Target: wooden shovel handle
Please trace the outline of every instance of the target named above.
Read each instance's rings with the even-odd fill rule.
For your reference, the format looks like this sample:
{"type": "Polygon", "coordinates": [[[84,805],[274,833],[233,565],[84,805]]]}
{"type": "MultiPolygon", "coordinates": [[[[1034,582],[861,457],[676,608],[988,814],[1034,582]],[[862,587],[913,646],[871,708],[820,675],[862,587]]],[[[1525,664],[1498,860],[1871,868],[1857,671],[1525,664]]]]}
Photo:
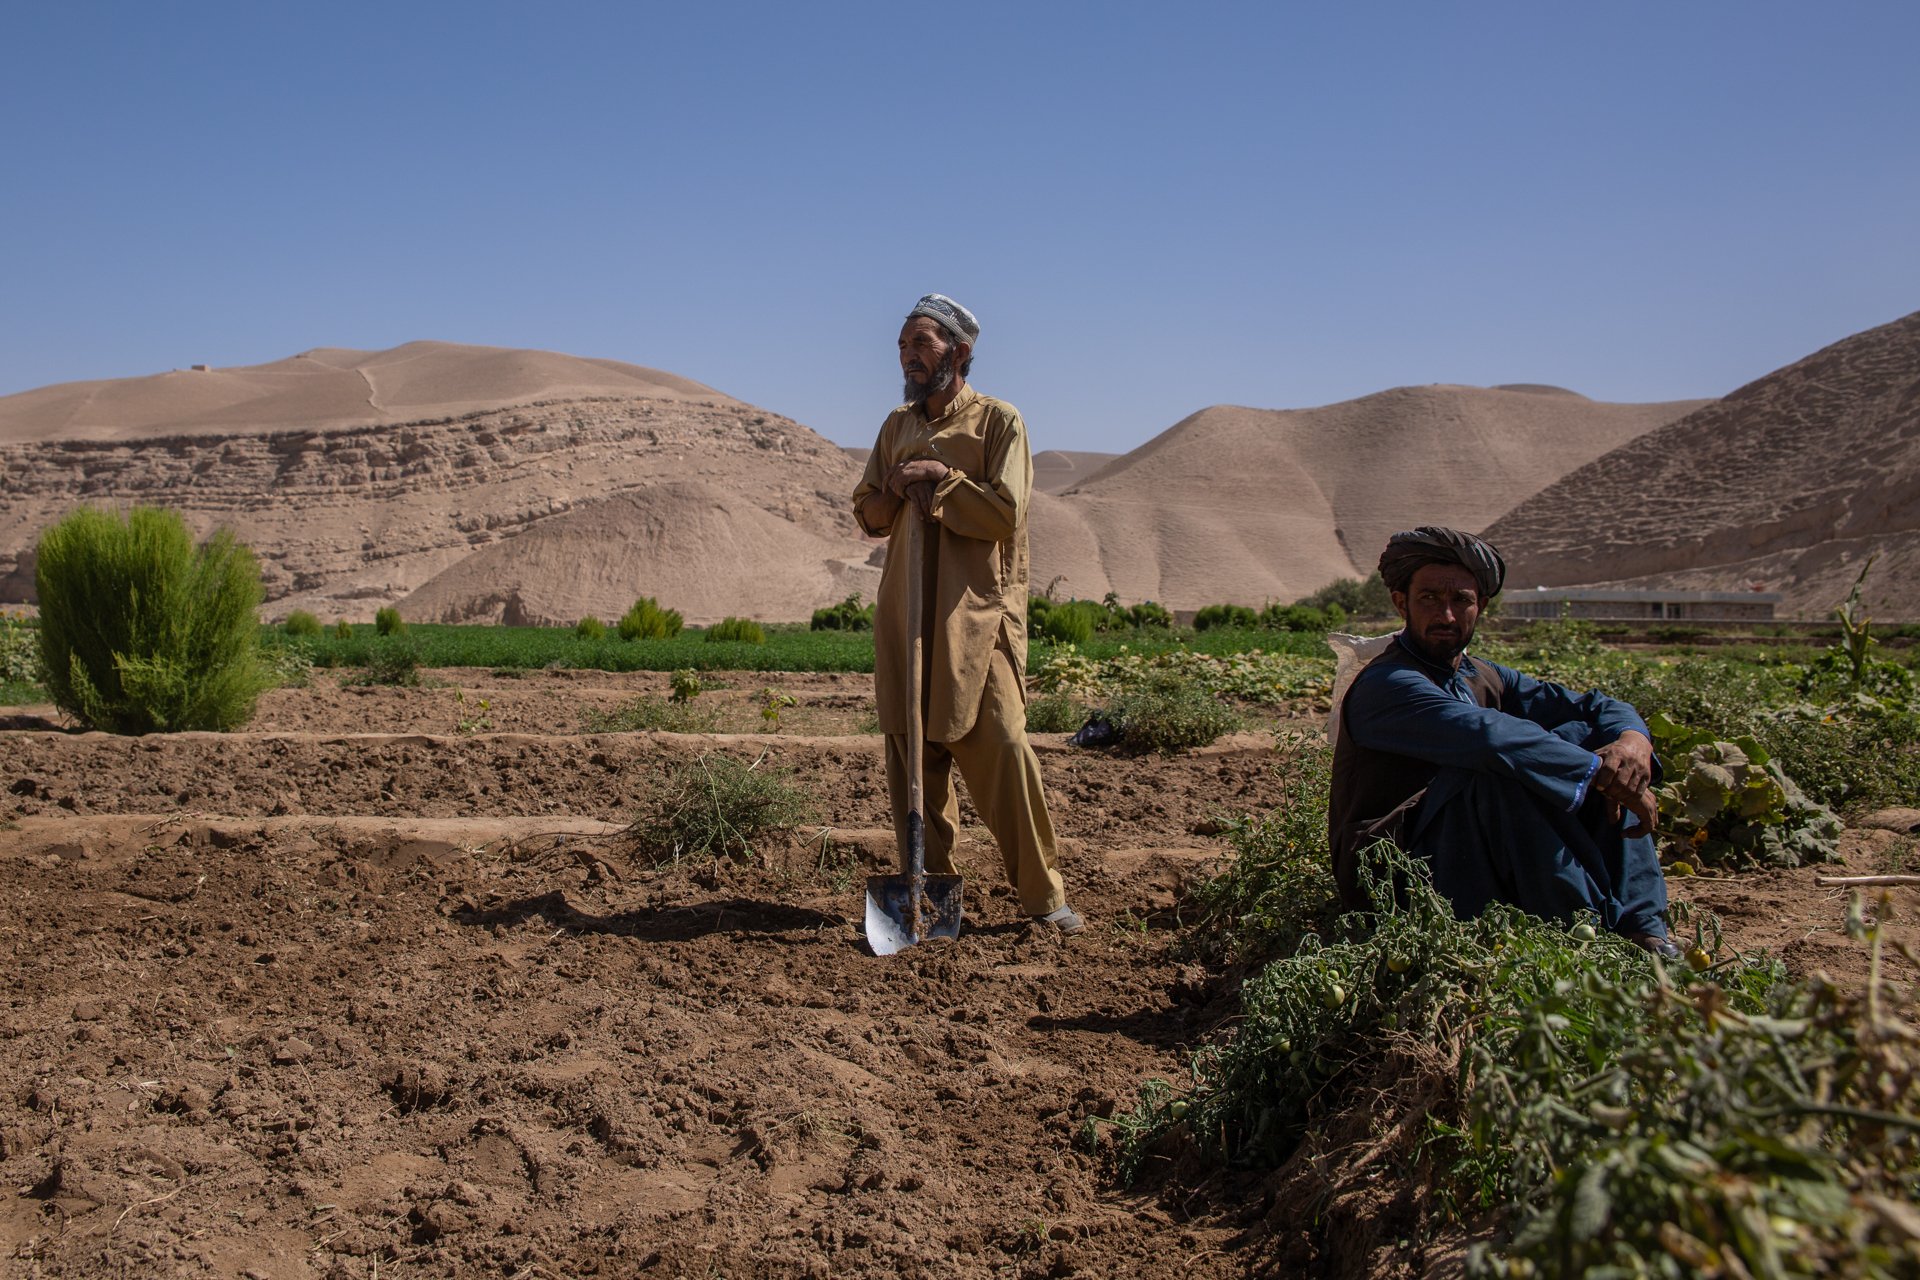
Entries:
{"type": "Polygon", "coordinates": [[[925,536],[922,519],[913,501],[904,502],[901,518],[907,521],[901,548],[906,559],[907,643],[907,666],[908,730],[907,755],[909,826],[906,873],[915,878],[915,904],[920,896],[918,880],[925,875],[925,833],[923,765],[924,747],[924,673],[925,581],[923,543],[925,536]]]}

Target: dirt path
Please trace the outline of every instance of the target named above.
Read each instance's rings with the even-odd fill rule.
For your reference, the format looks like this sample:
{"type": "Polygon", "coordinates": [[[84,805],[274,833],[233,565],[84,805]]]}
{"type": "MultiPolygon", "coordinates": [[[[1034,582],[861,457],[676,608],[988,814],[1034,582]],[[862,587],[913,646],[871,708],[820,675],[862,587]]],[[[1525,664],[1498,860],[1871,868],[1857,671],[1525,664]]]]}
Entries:
{"type": "MultiPolygon", "coordinates": [[[[858,930],[861,878],[892,865],[879,740],[806,720],[807,698],[850,723],[869,710],[864,677],[810,677],[793,733],[692,736],[570,733],[582,694],[620,700],[654,676],[535,685],[461,671],[437,689],[274,694],[255,732],[128,739],[17,728],[0,734],[0,949],[15,977],[0,1020],[0,1173],[15,1190],[0,1209],[0,1271],[29,1276],[756,1276],[1239,1275],[1290,1256],[1311,1220],[1284,1236],[1242,1232],[1273,1210],[1256,1179],[1127,1193],[1073,1140],[1088,1118],[1123,1109],[1146,1076],[1179,1076],[1189,1050],[1230,1014],[1217,976],[1179,957],[1178,890],[1223,851],[1215,818],[1277,802],[1270,737],[1248,734],[1191,757],[1126,761],[1040,743],[1073,898],[1094,923],[1069,941],[1019,918],[981,832],[962,850],[971,926],[961,939],[881,961],[866,954],[858,930]],[[820,821],[752,867],[650,868],[629,857],[617,831],[668,767],[714,749],[792,769],[816,798],[820,821]],[[441,724],[453,690],[484,694],[515,732],[461,733],[441,724]]],[[[1675,888],[1727,916],[1731,941],[1777,945],[1797,967],[1839,963],[1839,898],[1798,873],[1675,888]]],[[[1848,844],[1857,869],[1884,869],[1911,838],[1864,832],[1848,844]]]]}

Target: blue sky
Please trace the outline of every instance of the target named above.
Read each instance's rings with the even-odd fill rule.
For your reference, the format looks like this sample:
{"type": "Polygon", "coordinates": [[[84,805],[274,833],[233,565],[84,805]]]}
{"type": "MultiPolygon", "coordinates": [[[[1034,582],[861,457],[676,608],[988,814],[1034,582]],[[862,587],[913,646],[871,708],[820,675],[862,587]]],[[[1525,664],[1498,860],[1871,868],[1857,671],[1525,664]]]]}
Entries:
{"type": "Polygon", "coordinates": [[[267,361],[315,346],[383,347],[418,338],[552,349],[667,368],[798,419],[841,443],[867,443],[899,390],[892,346],[900,317],[922,291],[950,292],[983,319],[974,383],[1023,409],[1037,447],[1126,450],[1208,403],[1306,407],[1412,383],[1550,382],[1614,401],[1717,395],[1840,338],[1920,307],[1920,5],[1901,3],[1070,4],[111,4],[10,5],[0,46],[0,394],[68,380],[267,361]]]}

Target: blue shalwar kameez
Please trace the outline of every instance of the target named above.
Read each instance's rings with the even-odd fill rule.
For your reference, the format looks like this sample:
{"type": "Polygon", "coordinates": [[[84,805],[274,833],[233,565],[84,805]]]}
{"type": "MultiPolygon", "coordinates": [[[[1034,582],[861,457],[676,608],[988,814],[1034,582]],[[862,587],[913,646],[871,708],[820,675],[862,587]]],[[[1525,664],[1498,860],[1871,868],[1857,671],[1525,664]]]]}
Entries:
{"type": "Polygon", "coordinates": [[[1457,670],[1431,663],[1402,639],[1358,675],[1343,704],[1331,810],[1336,867],[1347,864],[1343,892],[1351,896],[1351,861],[1360,846],[1384,835],[1429,863],[1436,887],[1464,917],[1477,914],[1493,901],[1508,902],[1536,915],[1563,921],[1588,910],[1619,934],[1665,936],[1666,888],[1650,832],[1628,839],[1629,813],[1610,820],[1607,800],[1591,790],[1600,762],[1594,750],[1646,725],[1631,706],[1596,692],[1580,694],[1483,659],[1463,656],[1457,670]]]}

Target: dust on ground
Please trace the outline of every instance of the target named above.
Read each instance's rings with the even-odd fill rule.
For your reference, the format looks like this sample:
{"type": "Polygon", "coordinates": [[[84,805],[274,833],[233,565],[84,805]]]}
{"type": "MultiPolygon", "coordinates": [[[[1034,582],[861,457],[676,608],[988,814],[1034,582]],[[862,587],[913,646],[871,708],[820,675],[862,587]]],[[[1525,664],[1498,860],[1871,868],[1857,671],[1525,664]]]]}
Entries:
{"type": "MultiPolygon", "coordinates": [[[[1235,1275],[1307,1265],[1331,1273],[1418,1271],[1435,1259],[1291,1198],[1287,1180],[1242,1173],[1121,1187],[1080,1135],[1126,1107],[1146,1077],[1179,1077],[1190,1052],[1234,1013],[1225,979],[1181,952],[1182,888],[1225,853],[1219,818],[1279,801],[1271,736],[1251,732],[1182,758],[1117,759],[1038,738],[1072,898],[1092,923],[1072,940],[1023,919],[971,810],[963,811],[969,926],[960,940],[875,959],[860,941],[863,877],[893,869],[880,738],[856,732],[872,710],[869,678],[725,676],[747,712],[768,683],[797,695],[776,734],[581,734],[583,711],[666,690],[665,675],[435,673],[429,688],[351,692],[329,677],[270,695],[249,732],[124,738],[52,731],[44,710],[21,711],[0,736],[0,887],[11,906],[0,940],[15,978],[0,1023],[0,1170],[10,1188],[0,1226],[9,1273],[36,1276],[850,1276],[1235,1275]],[[716,749],[790,771],[815,798],[819,821],[768,847],[754,865],[647,866],[618,835],[668,768],[716,749]],[[483,699],[494,728],[448,722],[483,699]]],[[[1675,893],[1723,915],[1731,944],[1770,946],[1801,971],[1853,964],[1840,924],[1846,900],[1805,871],[1675,883],[1675,893]]],[[[1911,854],[1909,833],[1850,832],[1849,869],[1883,871],[1911,854]]]]}

